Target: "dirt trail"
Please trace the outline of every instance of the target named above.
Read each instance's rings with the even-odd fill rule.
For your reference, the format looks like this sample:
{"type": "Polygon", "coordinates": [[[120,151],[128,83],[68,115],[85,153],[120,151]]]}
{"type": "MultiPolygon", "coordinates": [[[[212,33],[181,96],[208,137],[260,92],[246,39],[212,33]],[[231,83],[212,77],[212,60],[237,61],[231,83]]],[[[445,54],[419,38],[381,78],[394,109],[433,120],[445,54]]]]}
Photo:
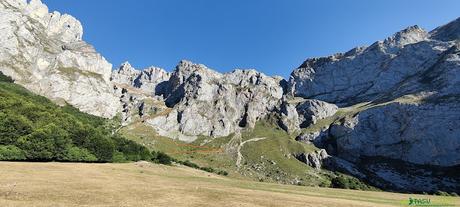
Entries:
{"type": "Polygon", "coordinates": [[[244,145],[245,144],[249,142],[254,142],[266,139],[267,138],[263,137],[261,138],[256,138],[250,139],[240,143],[237,150],[237,156],[236,165],[238,169],[241,167],[241,163],[244,158],[241,152],[241,149],[244,145]]]}

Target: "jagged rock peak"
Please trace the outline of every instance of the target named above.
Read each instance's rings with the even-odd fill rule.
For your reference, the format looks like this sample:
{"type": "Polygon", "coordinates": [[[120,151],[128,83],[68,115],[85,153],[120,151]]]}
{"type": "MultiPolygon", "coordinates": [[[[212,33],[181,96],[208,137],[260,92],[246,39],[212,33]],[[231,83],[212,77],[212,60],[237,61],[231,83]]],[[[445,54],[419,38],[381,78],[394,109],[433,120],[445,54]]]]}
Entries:
{"type": "Polygon", "coordinates": [[[71,16],[67,14],[61,14],[55,10],[53,13],[49,13],[48,7],[39,0],[4,0],[0,3],[0,7],[7,9],[15,10],[20,12],[44,26],[46,34],[53,37],[65,42],[79,41],[82,40],[83,28],[81,24],[78,20],[71,16]]]}
{"type": "Polygon", "coordinates": [[[430,32],[430,38],[433,39],[443,41],[450,41],[457,40],[457,42],[460,38],[460,17],[453,21],[452,21],[445,25],[438,27],[430,32]]]}
{"type": "Polygon", "coordinates": [[[119,72],[122,71],[131,71],[135,70],[128,61],[125,61],[125,62],[121,64],[118,70],[119,72]]]}
{"type": "Polygon", "coordinates": [[[405,29],[400,31],[396,33],[390,37],[384,40],[383,44],[393,47],[402,47],[406,45],[416,43],[424,40],[428,37],[428,33],[417,25],[413,25],[415,26],[410,26],[405,29]]]}
{"type": "Polygon", "coordinates": [[[219,78],[222,74],[214,70],[209,68],[206,66],[202,64],[197,64],[187,60],[181,60],[174,71],[173,72],[173,76],[178,77],[181,83],[193,74],[198,74],[204,78],[210,77],[214,77],[219,78]]]}
{"type": "Polygon", "coordinates": [[[118,70],[112,70],[111,81],[116,84],[124,84],[128,86],[141,89],[144,92],[148,94],[153,95],[157,89],[156,87],[163,82],[167,81],[170,77],[170,73],[167,72],[163,69],[157,67],[151,66],[147,68],[142,70],[138,70],[131,66],[130,62],[124,62],[119,66],[118,70]]]}

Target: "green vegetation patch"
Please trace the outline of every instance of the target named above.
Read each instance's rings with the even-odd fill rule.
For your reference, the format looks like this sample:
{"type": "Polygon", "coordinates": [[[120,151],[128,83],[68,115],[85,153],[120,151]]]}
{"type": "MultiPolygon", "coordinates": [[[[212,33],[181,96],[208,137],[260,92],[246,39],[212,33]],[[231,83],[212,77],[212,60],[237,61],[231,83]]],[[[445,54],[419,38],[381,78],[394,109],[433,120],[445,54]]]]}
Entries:
{"type": "Polygon", "coordinates": [[[111,121],[84,113],[70,106],[60,107],[44,97],[36,95],[16,84],[9,78],[0,73],[0,160],[16,161],[20,160],[37,161],[58,161],[91,162],[133,161],[144,160],[151,160],[152,156],[147,148],[117,134],[112,134],[113,128],[111,121]]]}

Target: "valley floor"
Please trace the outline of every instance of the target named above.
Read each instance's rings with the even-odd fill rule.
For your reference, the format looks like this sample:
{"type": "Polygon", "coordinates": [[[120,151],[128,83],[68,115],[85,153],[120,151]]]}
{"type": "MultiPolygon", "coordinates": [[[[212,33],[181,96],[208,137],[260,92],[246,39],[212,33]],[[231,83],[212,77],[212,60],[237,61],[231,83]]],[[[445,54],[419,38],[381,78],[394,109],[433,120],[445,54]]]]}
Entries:
{"type": "Polygon", "coordinates": [[[30,163],[0,162],[0,206],[316,206],[402,206],[402,202],[408,204],[409,198],[430,198],[432,202],[443,201],[447,199],[450,204],[460,204],[460,200],[456,198],[377,192],[361,191],[282,185],[241,180],[224,177],[181,166],[166,166],[143,162],[120,164],[47,163],[30,163]]]}

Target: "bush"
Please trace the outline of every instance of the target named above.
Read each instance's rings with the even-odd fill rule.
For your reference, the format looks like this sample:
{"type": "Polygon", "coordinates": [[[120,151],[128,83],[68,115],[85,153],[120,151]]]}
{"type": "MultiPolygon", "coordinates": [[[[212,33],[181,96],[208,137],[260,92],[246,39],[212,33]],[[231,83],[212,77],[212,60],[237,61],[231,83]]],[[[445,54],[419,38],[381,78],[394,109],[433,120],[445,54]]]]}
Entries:
{"type": "Polygon", "coordinates": [[[153,162],[167,165],[171,165],[172,163],[172,158],[168,155],[162,152],[156,152],[152,151],[152,160],[153,162]]]}
{"type": "Polygon", "coordinates": [[[113,153],[112,162],[117,163],[123,163],[127,162],[126,158],[124,154],[120,152],[116,152],[114,154],[113,153]]]}
{"type": "Polygon", "coordinates": [[[350,184],[347,179],[346,180],[343,176],[339,176],[334,178],[331,180],[331,187],[336,188],[348,189],[350,188],[350,184]]]}
{"type": "Polygon", "coordinates": [[[228,172],[223,170],[221,170],[216,173],[219,175],[228,176],[228,172]]]}
{"type": "Polygon", "coordinates": [[[96,131],[96,132],[90,135],[83,146],[87,149],[98,158],[98,161],[103,162],[111,162],[113,157],[113,155],[115,152],[115,148],[114,144],[110,138],[102,135],[101,133],[96,131]]]}
{"type": "Polygon", "coordinates": [[[228,172],[223,170],[215,170],[214,168],[210,167],[201,167],[198,165],[188,160],[184,161],[176,161],[180,164],[193,168],[205,171],[211,173],[215,173],[219,175],[222,175],[227,176],[228,174],[228,172]]]}
{"type": "Polygon", "coordinates": [[[29,121],[24,117],[19,115],[13,114],[9,114],[1,113],[0,111],[0,144],[4,145],[8,145],[15,144],[16,140],[20,137],[29,134],[33,131],[30,121],[29,121]]]}
{"type": "Polygon", "coordinates": [[[64,159],[63,160],[75,162],[94,162],[98,160],[96,156],[92,154],[87,150],[85,149],[81,149],[77,147],[70,147],[70,148],[66,150],[66,155],[64,159]]]}
{"type": "Polygon", "coordinates": [[[329,187],[336,188],[348,189],[363,190],[372,190],[373,188],[365,184],[358,179],[353,177],[343,175],[339,175],[331,180],[331,186],[329,187]]]}
{"type": "Polygon", "coordinates": [[[26,158],[25,154],[22,150],[15,146],[10,145],[4,146],[5,145],[0,145],[0,160],[13,161],[18,161],[25,160],[26,158]]]}
{"type": "Polygon", "coordinates": [[[197,169],[201,168],[196,164],[188,160],[179,162],[180,164],[190,167],[197,169]]]}
{"type": "Polygon", "coordinates": [[[201,167],[200,169],[207,172],[212,173],[216,172],[215,171],[212,167],[201,167]]]}
{"type": "Polygon", "coordinates": [[[131,140],[128,140],[123,138],[118,135],[117,135],[115,136],[114,137],[115,145],[118,146],[116,150],[124,154],[127,160],[135,161],[144,160],[151,160],[152,156],[150,152],[146,147],[142,146],[135,142],[131,140]]]}
{"type": "Polygon", "coordinates": [[[0,82],[8,82],[12,83],[13,82],[12,78],[9,78],[11,77],[4,75],[1,71],[0,73],[0,82]]]}

